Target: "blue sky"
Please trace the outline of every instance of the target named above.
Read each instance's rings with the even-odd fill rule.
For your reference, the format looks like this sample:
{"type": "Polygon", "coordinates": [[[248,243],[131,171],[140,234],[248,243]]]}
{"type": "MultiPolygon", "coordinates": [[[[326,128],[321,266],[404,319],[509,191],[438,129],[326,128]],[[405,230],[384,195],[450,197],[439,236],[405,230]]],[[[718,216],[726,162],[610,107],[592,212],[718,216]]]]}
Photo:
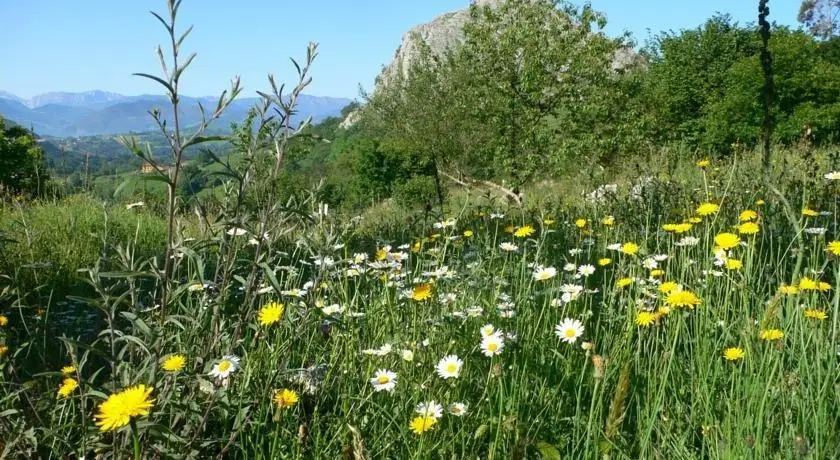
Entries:
{"type": "MultiPolygon", "coordinates": [[[[413,25],[430,20],[438,14],[466,7],[468,0],[237,0],[184,0],[179,20],[181,31],[191,24],[196,25],[183,50],[199,52],[183,81],[183,93],[196,96],[213,95],[229,86],[230,77],[240,74],[247,95],[267,87],[266,74],[272,72],[282,81],[292,81],[295,72],[287,57],[303,57],[308,40],[320,43],[320,54],[313,68],[314,81],[307,92],[314,95],[357,97],[359,83],[369,89],[382,66],[390,61],[404,33],[413,25]]],[[[49,91],[81,91],[98,89],[130,95],[161,92],[153,83],[129,75],[133,72],[158,73],[159,69],[153,48],[166,39],[164,29],[147,11],[164,12],[165,0],[0,0],[0,89],[25,97],[49,91]]],[[[757,0],[590,0],[595,8],[608,14],[608,33],[616,36],[627,29],[642,43],[653,32],[695,27],[716,12],[726,12],[742,23],[755,21],[757,0]]],[[[800,0],[771,0],[773,21],[793,25],[800,0]]]]}

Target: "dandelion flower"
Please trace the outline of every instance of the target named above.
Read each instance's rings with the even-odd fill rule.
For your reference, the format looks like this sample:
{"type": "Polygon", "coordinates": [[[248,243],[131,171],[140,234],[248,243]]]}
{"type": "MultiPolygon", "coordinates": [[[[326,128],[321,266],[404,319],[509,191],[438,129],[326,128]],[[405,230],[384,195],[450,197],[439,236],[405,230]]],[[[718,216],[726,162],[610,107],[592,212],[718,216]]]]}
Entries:
{"type": "Polygon", "coordinates": [[[726,259],[725,263],[725,267],[729,270],[739,270],[742,268],[743,264],[741,260],[735,259],[726,259]]]}
{"type": "Polygon", "coordinates": [[[653,269],[655,270],[651,270],[650,275],[652,277],[660,277],[664,275],[665,274],[664,270],[660,269],[653,269]]]}
{"type": "Polygon", "coordinates": [[[4,315],[0,315],[0,326],[6,326],[8,323],[8,318],[4,315]]]}
{"type": "Polygon", "coordinates": [[[696,214],[702,217],[708,216],[716,213],[720,210],[720,206],[714,203],[706,202],[708,203],[702,203],[696,210],[696,214]]]}
{"type": "Polygon", "coordinates": [[[696,306],[702,303],[702,300],[689,290],[677,290],[668,294],[665,301],[668,306],[675,308],[687,308],[692,309],[696,306]]]}
{"type": "Polygon", "coordinates": [[[642,327],[647,327],[651,325],[655,322],[657,318],[657,314],[647,311],[641,311],[637,313],[635,320],[635,324],[642,327]]]}
{"type": "Polygon", "coordinates": [[[443,412],[443,407],[435,401],[429,401],[418,404],[415,411],[422,416],[429,416],[438,419],[442,416],[443,412]]]}
{"type": "Polygon", "coordinates": [[[66,398],[69,397],[72,392],[78,387],[78,383],[75,379],[71,378],[65,378],[62,382],[57,392],[58,396],[66,398]]]}
{"type": "Polygon", "coordinates": [[[796,286],[792,285],[781,285],[779,289],[779,292],[783,295],[793,295],[798,294],[799,290],[800,289],[796,286]]]}
{"type": "Polygon", "coordinates": [[[819,216],[819,212],[807,207],[802,210],[802,214],[807,217],[814,217],[819,216]]]}
{"type": "Polygon", "coordinates": [[[748,209],[741,212],[739,216],[739,221],[744,222],[751,221],[757,219],[758,215],[755,211],[751,210],[748,209]]]}
{"type": "Polygon", "coordinates": [[[544,220],[543,218],[543,223],[545,226],[549,226],[553,225],[556,221],[552,218],[545,218],[544,220]]]}
{"type": "Polygon", "coordinates": [[[624,242],[620,248],[620,252],[630,255],[634,255],[638,252],[639,248],[639,247],[636,243],[630,242],[624,242]]]}
{"type": "Polygon", "coordinates": [[[608,265],[611,264],[612,260],[613,259],[607,258],[602,258],[597,261],[598,265],[603,267],[608,265]]]}
{"type": "Polygon", "coordinates": [[[580,218],[582,219],[577,219],[575,222],[576,227],[577,227],[580,229],[582,229],[586,227],[587,223],[588,223],[586,219],[580,218]]]}
{"type": "Polygon", "coordinates": [[[569,344],[575,343],[579,337],[581,337],[585,329],[581,322],[577,319],[565,318],[561,323],[555,326],[555,334],[563,341],[569,344]]]}
{"type": "Polygon", "coordinates": [[[501,354],[503,350],[504,346],[504,340],[501,334],[495,333],[488,336],[483,337],[481,342],[480,347],[484,356],[488,357],[492,357],[501,354]]]}
{"type": "Polygon", "coordinates": [[[518,238],[522,238],[527,237],[532,235],[535,231],[533,227],[529,225],[525,225],[521,227],[520,227],[514,232],[514,236],[518,238]]]}
{"type": "Polygon", "coordinates": [[[458,378],[460,375],[463,363],[456,355],[448,355],[441,359],[436,366],[436,371],[439,376],[444,379],[454,378],[458,378]]]}
{"type": "Polygon", "coordinates": [[[397,382],[397,374],[389,370],[379,369],[370,380],[371,383],[375,391],[393,391],[397,382]]]}
{"type": "Polygon", "coordinates": [[[728,361],[734,361],[741,360],[745,356],[745,352],[742,348],[736,347],[728,347],[723,352],[723,357],[728,361]]]}
{"type": "Polygon", "coordinates": [[[172,354],[165,359],[162,365],[162,370],[169,372],[177,372],[181,370],[185,367],[186,361],[186,357],[182,354],[172,354]]]}
{"type": "Polygon", "coordinates": [[[284,305],[276,302],[270,302],[261,308],[258,314],[258,321],[261,326],[268,326],[280,321],[284,311],[284,305]]]}
{"type": "Polygon", "coordinates": [[[620,278],[622,279],[617,280],[616,285],[619,288],[623,288],[628,286],[632,284],[634,279],[630,278],[620,278]]]}
{"type": "Polygon", "coordinates": [[[810,278],[806,277],[802,277],[799,282],[798,285],[799,290],[803,291],[810,290],[818,290],[818,283],[814,280],[810,278]]]}
{"type": "Polygon", "coordinates": [[[272,399],[276,406],[281,409],[289,408],[295,405],[299,400],[299,395],[294,390],[286,389],[276,391],[272,399]]]}
{"type": "Polygon", "coordinates": [[[102,432],[115,430],[128,425],[132,417],[147,416],[155,401],[156,400],[150,398],[153,388],[142,384],[140,384],[110,395],[99,407],[98,413],[94,416],[97,419],[96,424],[102,432]]]}
{"type": "Polygon", "coordinates": [[[814,309],[805,309],[804,314],[805,318],[818,320],[822,321],[827,319],[828,315],[824,310],[814,309]]]}
{"type": "Polygon", "coordinates": [[[417,435],[421,435],[430,430],[434,427],[437,421],[434,417],[422,415],[423,416],[418,416],[411,420],[409,427],[411,431],[417,435]]]}
{"type": "Polygon", "coordinates": [[[76,371],[76,367],[72,365],[66,365],[68,366],[63,366],[61,369],[61,373],[64,375],[70,375],[75,373],[76,371]]]}
{"type": "Polygon", "coordinates": [[[711,163],[712,162],[708,159],[702,159],[698,161],[697,160],[696,166],[702,169],[708,167],[711,163]]]}
{"type": "Polygon", "coordinates": [[[474,236],[474,232],[471,230],[466,230],[463,232],[463,236],[466,238],[470,238],[474,236]]]}
{"type": "Polygon", "coordinates": [[[416,301],[424,301],[430,299],[432,296],[432,289],[431,284],[426,283],[415,286],[411,294],[411,298],[416,301]]]}
{"type": "Polygon", "coordinates": [[[721,233],[716,235],[714,239],[716,246],[722,249],[727,250],[731,249],[735,247],[740,243],[740,239],[737,235],[730,233],[721,233]]]}
{"type": "Polygon", "coordinates": [[[7,353],[9,349],[8,346],[1,344],[0,345],[0,357],[1,357],[7,353]]]}
{"type": "Polygon", "coordinates": [[[826,292],[831,290],[831,286],[829,283],[820,281],[818,285],[817,289],[822,292],[826,292]]]}
{"type": "Polygon", "coordinates": [[[738,226],[738,233],[740,234],[751,235],[755,234],[759,232],[760,228],[755,222],[744,222],[738,226]]]}
{"type": "Polygon", "coordinates": [[[612,216],[607,216],[602,219],[602,224],[606,226],[613,226],[615,223],[615,218],[612,216]]]}
{"type": "Polygon", "coordinates": [[[766,330],[762,330],[759,335],[759,339],[766,341],[776,341],[782,339],[784,336],[784,332],[778,329],[770,329],[766,330]]]}
{"type": "Polygon", "coordinates": [[[668,294],[677,290],[681,289],[681,287],[678,283],[671,281],[668,281],[661,283],[658,289],[661,293],[668,294]]]}
{"type": "Polygon", "coordinates": [[[234,355],[226,355],[214,365],[209,373],[209,375],[218,379],[226,379],[233,373],[237,371],[240,365],[240,358],[234,355]]]}

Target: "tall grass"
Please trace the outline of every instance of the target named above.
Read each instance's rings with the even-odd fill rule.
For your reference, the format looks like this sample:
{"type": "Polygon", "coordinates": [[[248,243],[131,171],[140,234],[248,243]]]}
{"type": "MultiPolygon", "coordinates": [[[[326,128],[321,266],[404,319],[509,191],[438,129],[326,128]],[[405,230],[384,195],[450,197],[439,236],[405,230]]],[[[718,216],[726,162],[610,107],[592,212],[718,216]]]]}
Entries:
{"type": "MultiPolygon", "coordinates": [[[[55,394],[63,377],[57,364],[25,379],[14,371],[16,361],[46,345],[20,335],[5,354],[2,389],[4,449],[9,456],[133,455],[135,435],[140,457],[195,458],[532,458],[834,458],[840,438],[840,366],[837,359],[839,258],[826,248],[836,238],[837,183],[793,169],[777,176],[776,186],[793,202],[823,213],[790,222],[772,196],[747,174],[752,160],[716,162],[704,169],[681,162],[678,174],[643,181],[629,180],[599,200],[573,199],[554,209],[549,203],[521,208],[473,198],[463,200],[437,227],[416,220],[417,235],[382,233],[364,262],[354,246],[375,227],[328,214],[313,200],[296,205],[310,217],[284,221],[285,232],[271,231],[259,267],[259,293],[254,309],[244,305],[242,291],[254,254],[253,233],[238,235],[229,225],[181,242],[176,272],[180,281],[166,316],[148,300],[153,298],[142,281],[151,266],[137,258],[133,267],[87,273],[98,295],[84,301],[107,319],[99,338],[85,343],[62,337],[64,361],[79,386],[66,397],[55,394]],[[107,396],[138,383],[151,386],[152,409],[118,431],[99,431],[93,420],[107,396]],[[738,231],[741,211],[755,210],[758,234],[739,234],[740,243],[724,255],[713,251],[717,234],[738,231]],[[428,401],[442,403],[445,414],[420,436],[408,429],[418,404],[428,401]],[[663,224],[684,222],[706,201],[721,206],[680,235],[663,230],[663,224]],[[668,281],[702,299],[695,308],[668,307],[668,281]],[[505,345],[498,356],[481,354],[482,326],[492,324],[505,345]],[[554,328],[566,318],[580,320],[585,331],[573,344],[559,340],[554,328]],[[457,355],[464,363],[458,378],[441,379],[434,367],[447,355],[457,355]],[[224,379],[208,375],[229,353],[241,357],[241,367],[224,379]],[[370,380],[380,368],[397,373],[394,391],[376,391],[370,380]],[[258,311],[273,301],[285,305],[280,321],[261,326],[258,311]],[[186,356],[186,366],[176,373],[163,370],[162,362],[174,352],[186,356]],[[281,388],[294,391],[300,400],[282,409],[272,399],[281,388]],[[537,267],[554,267],[558,274],[545,280],[534,279],[537,267]],[[744,357],[730,362],[722,353],[732,346],[744,351],[744,357]],[[641,246],[635,254],[615,250],[613,245],[631,242],[641,246]],[[448,414],[448,404],[465,403],[465,416],[448,414]],[[656,317],[650,326],[637,325],[641,311],[656,317]],[[420,285],[430,285],[431,298],[413,295],[420,285]],[[783,331],[780,340],[765,340],[767,330],[783,331]],[[805,316],[805,310],[825,312],[825,320],[805,316]],[[591,263],[593,274],[580,277],[578,270],[591,263]],[[740,269],[727,269],[725,260],[740,260],[740,269]],[[231,262],[216,263],[219,254],[232,254],[231,262]],[[501,243],[515,244],[517,251],[503,251],[501,243]],[[827,283],[812,290],[808,279],[827,283]],[[231,274],[216,275],[221,265],[231,274]]],[[[2,330],[30,328],[41,321],[24,308],[2,330]]]]}

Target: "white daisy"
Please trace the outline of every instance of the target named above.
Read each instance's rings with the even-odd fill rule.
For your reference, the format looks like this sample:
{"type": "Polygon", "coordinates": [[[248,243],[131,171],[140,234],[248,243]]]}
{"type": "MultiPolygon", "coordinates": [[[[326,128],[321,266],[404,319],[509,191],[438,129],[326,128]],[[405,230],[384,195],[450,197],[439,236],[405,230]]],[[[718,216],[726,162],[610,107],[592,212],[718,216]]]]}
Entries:
{"type": "Polygon", "coordinates": [[[699,242],[699,238],[691,236],[687,236],[682,238],[682,239],[675,243],[676,246],[685,247],[694,246],[698,244],[699,242]]]}
{"type": "Polygon", "coordinates": [[[504,242],[499,245],[500,249],[507,252],[514,252],[518,250],[518,246],[508,242],[504,242]]]}
{"type": "Polygon", "coordinates": [[[338,304],[333,304],[322,308],[322,312],[326,315],[334,315],[343,313],[345,311],[345,307],[342,306],[338,304]]]}
{"type": "Polygon", "coordinates": [[[397,382],[397,374],[389,370],[381,369],[376,371],[374,376],[370,381],[375,391],[393,391],[397,382]]]}
{"type": "Polygon", "coordinates": [[[226,355],[214,365],[209,373],[209,375],[215,378],[223,380],[226,379],[240,367],[240,358],[234,355],[226,355]]]}
{"type": "Polygon", "coordinates": [[[435,401],[429,401],[418,404],[415,410],[419,414],[423,416],[429,416],[438,419],[442,416],[443,412],[443,407],[435,401]]]}
{"type": "Polygon", "coordinates": [[[614,243],[616,244],[611,244],[607,246],[606,247],[607,250],[613,251],[617,251],[621,249],[622,243],[614,243]]]}
{"type": "Polygon", "coordinates": [[[594,266],[590,264],[586,264],[579,267],[578,268],[578,273],[582,276],[586,277],[593,274],[595,272],[595,268],[594,266]]]}
{"type": "Polygon", "coordinates": [[[563,341],[572,345],[584,333],[584,327],[580,321],[576,319],[566,318],[555,327],[555,334],[563,341]]]}
{"type": "Polygon", "coordinates": [[[240,236],[244,235],[248,233],[247,230],[241,228],[235,227],[231,228],[226,233],[231,236],[240,236]]]}
{"type": "Polygon", "coordinates": [[[492,357],[498,355],[503,351],[504,345],[504,339],[500,333],[496,333],[486,336],[482,339],[480,346],[483,354],[488,357],[492,357]]]}
{"type": "Polygon", "coordinates": [[[465,416],[469,410],[465,404],[458,402],[449,405],[448,410],[449,414],[460,417],[461,416],[465,416]]]}
{"type": "Polygon", "coordinates": [[[446,379],[459,377],[463,363],[456,355],[449,355],[440,360],[436,366],[436,371],[441,378],[446,379]]]}
{"type": "Polygon", "coordinates": [[[557,275],[557,270],[553,267],[537,267],[533,273],[533,278],[538,281],[545,281],[552,278],[557,275]]]}
{"type": "Polygon", "coordinates": [[[576,256],[582,253],[583,251],[582,249],[578,248],[573,248],[568,251],[571,256],[576,256]]]}
{"type": "Polygon", "coordinates": [[[480,328],[480,331],[481,337],[486,337],[494,334],[496,331],[495,327],[491,324],[486,324],[486,325],[480,328]]]}
{"type": "Polygon", "coordinates": [[[826,173],[824,176],[825,179],[833,181],[840,180],[840,171],[831,171],[833,172],[826,173]]]}

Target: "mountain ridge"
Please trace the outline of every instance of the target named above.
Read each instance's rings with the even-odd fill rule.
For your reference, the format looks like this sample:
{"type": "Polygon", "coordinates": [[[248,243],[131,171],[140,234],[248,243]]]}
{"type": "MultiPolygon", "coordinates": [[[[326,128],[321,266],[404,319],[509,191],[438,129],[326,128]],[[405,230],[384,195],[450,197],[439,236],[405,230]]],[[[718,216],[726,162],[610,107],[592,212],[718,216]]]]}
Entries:
{"type": "MultiPolygon", "coordinates": [[[[31,127],[40,134],[55,137],[74,137],[119,134],[133,132],[142,132],[156,129],[156,124],[148,112],[156,108],[161,110],[163,118],[170,117],[171,110],[167,96],[149,94],[129,96],[97,90],[82,92],[55,92],[40,94],[28,99],[24,99],[6,91],[0,91],[0,115],[21,125],[31,127]]],[[[352,99],[323,96],[302,95],[299,99],[299,121],[310,115],[315,123],[332,116],[340,116],[341,109],[351,103],[352,99]]],[[[196,125],[200,120],[199,103],[207,107],[215,104],[217,99],[211,96],[199,97],[182,96],[181,112],[183,126],[196,125]]],[[[260,98],[254,97],[236,99],[214,126],[226,126],[233,122],[241,122],[249,110],[260,98]]]]}

